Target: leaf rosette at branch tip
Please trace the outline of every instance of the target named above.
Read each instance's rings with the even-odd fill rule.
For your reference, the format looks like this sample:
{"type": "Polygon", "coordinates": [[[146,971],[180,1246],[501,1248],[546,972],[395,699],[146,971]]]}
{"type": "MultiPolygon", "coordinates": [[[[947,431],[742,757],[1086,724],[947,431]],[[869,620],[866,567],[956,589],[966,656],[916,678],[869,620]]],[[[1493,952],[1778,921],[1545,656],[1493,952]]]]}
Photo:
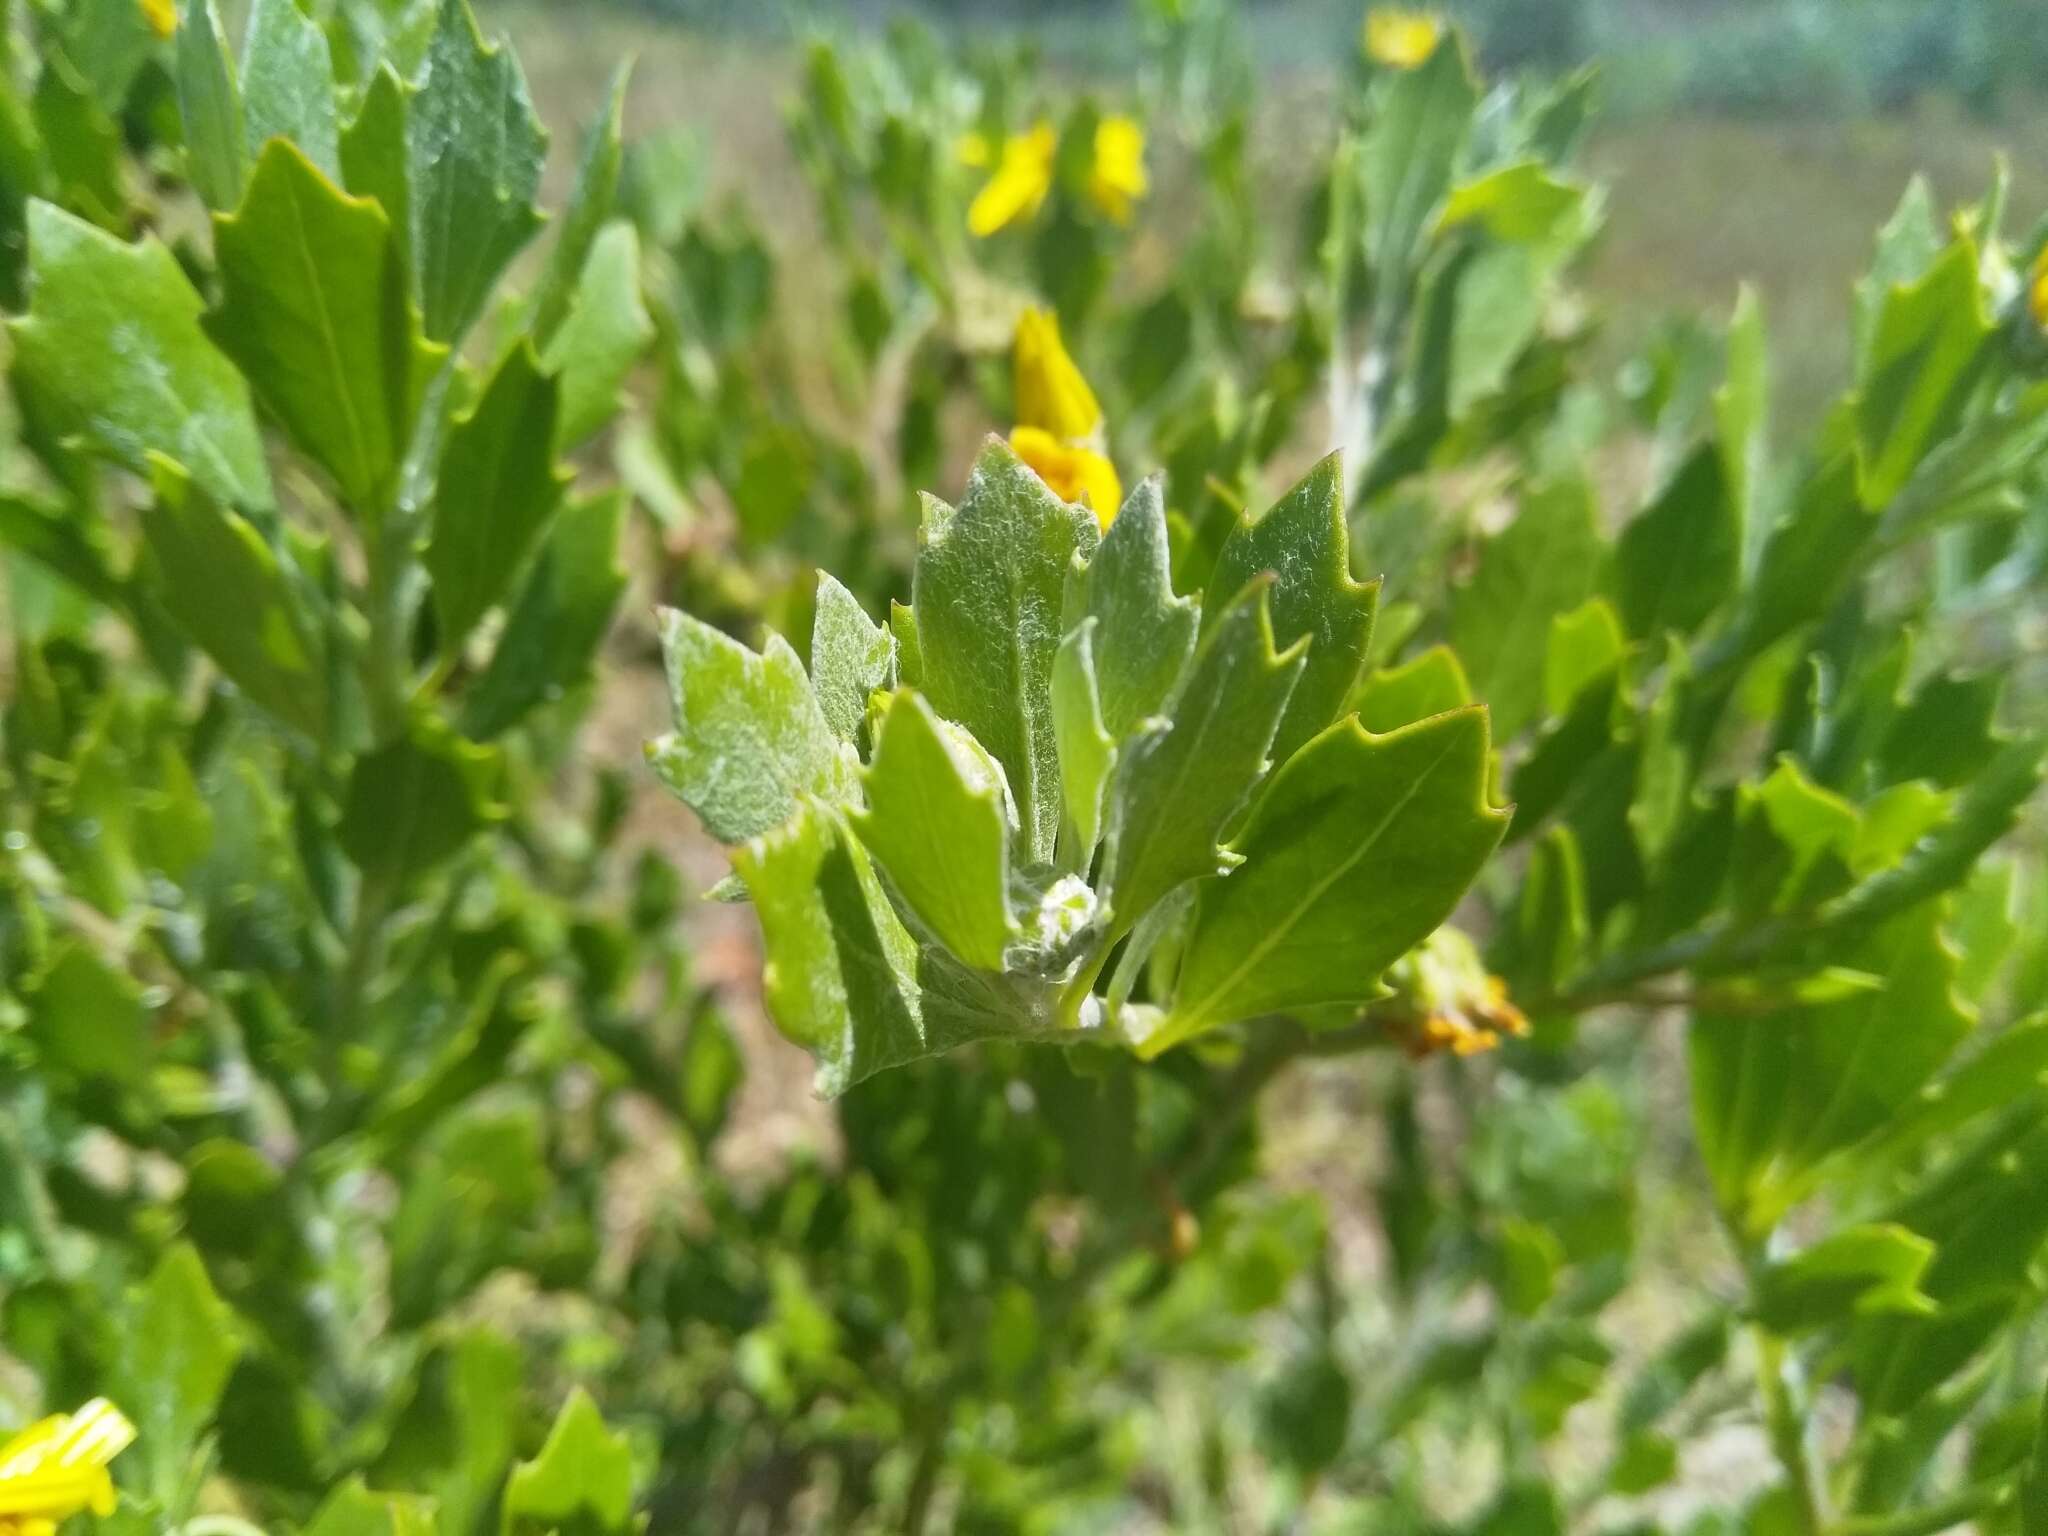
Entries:
{"type": "Polygon", "coordinates": [[[818,1057],[820,1089],[833,1093],[883,1068],[985,1039],[1108,1040],[1150,1056],[1216,1028],[1275,1014],[1350,1015],[1384,994],[1380,976],[1446,920],[1501,836],[1508,815],[1487,803],[1490,750],[1484,709],[1467,706],[1376,735],[1343,710],[1363,669],[1378,586],[1353,579],[1337,469],[1332,460],[1224,539],[1206,594],[1175,593],[1160,483],[1145,481],[1107,527],[1052,492],[1005,443],[989,441],[957,507],[927,498],[910,603],[883,629],[830,576],[821,576],[810,674],[779,635],[758,653],[674,609],[661,615],[678,728],[648,749],[658,772],[732,851],[736,875],[761,912],[768,1002],[782,1030],[818,1057]]]}

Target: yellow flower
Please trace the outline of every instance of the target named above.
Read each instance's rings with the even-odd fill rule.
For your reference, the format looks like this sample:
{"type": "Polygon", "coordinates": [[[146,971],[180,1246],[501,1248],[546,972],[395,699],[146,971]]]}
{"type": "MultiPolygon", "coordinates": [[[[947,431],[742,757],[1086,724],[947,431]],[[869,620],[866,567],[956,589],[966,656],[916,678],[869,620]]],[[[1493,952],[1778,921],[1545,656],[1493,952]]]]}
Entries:
{"type": "Polygon", "coordinates": [[[1067,502],[1088,505],[1106,530],[1121,503],[1121,482],[1110,459],[1092,448],[1064,443],[1042,428],[1019,426],[1010,433],[1010,445],[1019,457],[1043,479],[1049,488],[1067,502]]]}
{"type": "Polygon", "coordinates": [[[1444,30],[1442,20],[1431,13],[1381,6],[1370,11],[1365,19],[1364,44],[1368,56],[1377,63],[1398,70],[1413,70],[1426,63],[1436,50],[1444,30]]]}
{"type": "Polygon", "coordinates": [[[1390,1020],[1391,1031],[1412,1057],[1419,1059],[1447,1050],[1461,1057],[1496,1049],[1503,1036],[1524,1036],[1530,1031],[1526,1018],[1508,997],[1503,981],[1486,973],[1473,941],[1459,929],[1443,926],[1390,970],[1387,979],[1395,991],[1398,1005],[1390,1020]]]}
{"type": "Polygon", "coordinates": [[[1062,343],[1056,315],[1035,307],[1026,310],[1018,321],[1013,350],[1014,404],[1018,425],[1042,429],[1058,439],[1068,441],[1087,438],[1101,426],[1102,414],[1094,393],[1062,343]]]}
{"type": "Polygon", "coordinates": [[[2044,246],[2034,262],[2030,277],[2029,300],[2029,311],[2036,325],[2044,331],[2048,331],[2048,246],[2044,246]]]}
{"type": "Polygon", "coordinates": [[[176,30],[178,20],[175,0],[139,0],[140,9],[151,30],[161,39],[169,39],[176,30]]]}
{"type": "Polygon", "coordinates": [[[71,1415],[55,1415],[38,1422],[0,1446],[0,1536],[52,1536],[59,1524],[73,1515],[88,1510],[101,1517],[112,1512],[117,1499],[106,1466],[135,1439],[135,1429],[120,1411],[104,1399],[94,1399],[71,1415]]]}
{"type": "Polygon", "coordinates": [[[1109,116],[1099,120],[1094,137],[1093,159],[1088,186],[1089,196],[1106,215],[1120,223],[1129,222],[1132,203],[1146,196],[1149,185],[1144,164],[1144,134],[1140,124],[1126,116],[1109,116]]]}
{"type": "Polygon", "coordinates": [[[1058,138],[1050,123],[1039,122],[1027,133],[1009,136],[1003,143],[1000,162],[968,208],[968,228],[977,237],[987,237],[1017,220],[1033,217],[1052,187],[1058,138]]]}

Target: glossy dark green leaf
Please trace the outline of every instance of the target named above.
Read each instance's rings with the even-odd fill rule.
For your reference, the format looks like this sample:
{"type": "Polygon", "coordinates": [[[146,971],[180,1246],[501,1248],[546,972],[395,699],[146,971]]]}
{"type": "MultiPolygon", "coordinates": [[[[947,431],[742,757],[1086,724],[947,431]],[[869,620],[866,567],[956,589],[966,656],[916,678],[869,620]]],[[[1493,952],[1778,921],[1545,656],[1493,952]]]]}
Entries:
{"type": "Polygon", "coordinates": [[[207,331],[304,451],[331,472],[346,505],[372,521],[393,495],[428,377],[444,352],[422,343],[399,251],[379,205],[341,193],[291,142],[273,139],[263,151],[238,211],[216,216],[215,245],[223,297],[206,321],[207,331]]]}
{"type": "Polygon", "coordinates": [[[559,407],[558,381],[544,374],[528,341],[510,348],[475,406],[449,428],[439,461],[431,531],[423,559],[430,576],[443,649],[454,654],[483,614],[505,598],[511,582],[555,512],[569,476],[554,459],[559,407]]]}
{"type": "Polygon", "coordinates": [[[1227,878],[1202,887],[1169,1018],[1159,1040],[1143,1043],[1147,1052],[1221,1024],[1270,1012],[1366,1001],[1375,995],[1383,970],[1447,918],[1504,832],[1508,814],[1485,803],[1489,746],[1485,710],[1471,709],[1434,717],[1385,736],[1371,736],[1350,719],[1332,727],[1282,767],[1255,803],[1248,823],[1233,845],[1245,862],[1227,878]]]}
{"type": "Polygon", "coordinates": [[[1273,756],[1281,762],[1335,719],[1356,683],[1368,651],[1380,584],[1354,580],[1350,571],[1349,541],[1338,459],[1326,458],[1260,517],[1239,522],[1225,542],[1209,585],[1204,630],[1215,630],[1226,608],[1257,575],[1271,571],[1270,611],[1273,633],[1279,644],[1290,647],[1305,636],[1309,642],[1302,668],[1273,744],[1273,756]]]}

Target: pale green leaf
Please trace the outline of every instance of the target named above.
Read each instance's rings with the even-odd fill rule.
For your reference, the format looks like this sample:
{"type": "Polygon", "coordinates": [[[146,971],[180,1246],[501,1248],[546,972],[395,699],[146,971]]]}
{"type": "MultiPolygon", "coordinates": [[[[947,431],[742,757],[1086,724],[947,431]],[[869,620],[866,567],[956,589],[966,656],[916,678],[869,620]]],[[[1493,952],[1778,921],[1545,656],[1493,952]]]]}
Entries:
{"type": "Polygon", "coordinates": [[[1585,687],[1612,673],[1621,662],[1627,648],[1619,621],[1612,607],[1604,599],[1593,598],[1581,606],[1553,617],[1545,655],[1544,692],[1546,713],[1552,717],[1564,717],[1585,687]]]}
{"type": "Polygon", "coordinates": [[[294,0],[254,0],[247,25],[240,75],[245,146],[249,160],[259,159],[269,140],[282,137],[296,144],[305,157],[331,179],[340,180],[339,127],[331,53],[325,32],[294,0]]]}
{"type": "Polygon", "coordinates": [[[411,205],[407,142],[410,91],[388,62],[380,65],[364,90],[356,114],[342,133],[338,150],[345,185],[350,194],[375,200],[384,212],[409,277],[408,290],[417,297],[410,231],[411,205]]]}
{"type": "Polygon", "coordinates": [[[150,1493],[165,1504],[175,1499],[190,1475],[190,1461],[213,1415],[241,1347],[233,1313],[217,1294],[196,1251],[182,1243],[168,1249],[126,1308],[110,1393],[136,1424],[138,1455],[150,1493]]]}
{"type": "MultiPolygon", "coordinates": [[[[1113,741],[1122,741],[1165,704],[1192,654],[1199,625],[1199,606],[1191,599],[1175,596],[1172,586],[1169,541],[1161,482],[1153,476],[1134,489],[1085,567],[1076,567],[1066,598],[1065,623],[1070,632],[1091,617],[1099,624],[1092,647],[1102,724],[1113,741]]],[[[1219,601],[1235,593],[1217,593],[1219,601]]]]}
{"type": "Polygon", "coordinates": [[[601,428],[616,412],[620,387],[654,337],[654,327],[641,295],[638,235],[631,223],[616,221],[605,226],[591,246],[569,311],[542,355],[545,368],[559,375],[561,398],[558,444],[565,452],[601,428]]]}
{"type": "Polygon", "coordinates": [[[1865,459],[1861,491],[1866,506],[1882,507],[1903,488],[1928,451],[1953,430],[1986,357],[1993,328],[1979,287],[1978,252],[1969,240],[1958,240],[1916,283],[1890,289],[1878,311],[1868,355],[1858,373],[1855,413],[1858,441],[1865,459]]]}
{"type": "Polygon", "coordinates": [[[1062,853],[1066,867],[1085,874],[1102,833],[1104,795],[1117,754],[1117,744],[1104,723],[1092,646],[1102,620],[1091,615],[1066,635],[1056,655],[1052,680],[1052,708],[1066,810],[1074,845],[1062,853]]]}
{"type": "Polygon", "coordinates": [[[10,322],[18,369],[104,452],[138,473],[147,473],[153,452],[182,464],[199,487],[223,501],[253,509],[271,505],[272,491],[246,385],[229,361],[207,339],[200,325],[201,300],[171,253],[155,240],[129,245],[45,203],[32,202],[29,211],[32,298],[28,316],[10,322]]]}
{"type": "Polygon", "coordinates": [[[429,1502],[396,1494],[372,1493],[357,1478],[341,1485],[324,1501],[306,1528],[306,1536],[433,1536],[436,1526],[429,1502]]]}
{"type": "Polygon", "coordinates": [[[895,684],[896,644],[890,632],[870,619],[853,594],[827,572],[819,571],[815,600],[810,663],[811,682],[828,724],[841,741],[853,741],[866,714],[870,695],[895,684]]]}
{"type": "Polygon", "coordinates": [[[578,1387],[565,1404],[537,1458],[515,1465],[505,1491],[501,1527],[504,1536],[539,1536],[572,1532],[579,1536],[623,1536],[636,1528],[632,1518],[633,1458],[630,1443],[607,1428],[596,1404],[578,1387]]]}
{"type": "Polygon", "coordinates": [[[624,158],[622,137],[624,100],[632,66],[630,59],[616,70],[602,112],[587,130],[576,179],[545,269],[535,291],[533,331],[540,345],[547,346],[564,320],[579,282],[585,282],[591,249],[614,208],[624,158]]]}
{"type": "Polygon", "coordinates": [[[1396,666],[1376,670],[1363,679],[1350,702],[1362,726],[1372,733],[1383,734],[1431,716],[1470,705],[1474,698],[1460,661],[1449,647],[1437,644],[1396,666]]]}
{"type": "Polygon", "coordinates": [[[188,0],[182,9],[176,40],[175,76],[189,178],[207,208],[228,211],[240,202],[248,157],[241,93],[214,0],[188,0]]]}

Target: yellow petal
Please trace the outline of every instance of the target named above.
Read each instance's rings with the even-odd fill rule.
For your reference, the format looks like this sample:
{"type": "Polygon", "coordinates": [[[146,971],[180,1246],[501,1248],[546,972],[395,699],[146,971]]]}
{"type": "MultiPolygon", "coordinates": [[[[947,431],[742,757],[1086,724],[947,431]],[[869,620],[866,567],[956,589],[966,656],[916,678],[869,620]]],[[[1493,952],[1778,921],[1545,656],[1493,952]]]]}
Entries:
{"type": "Polygon", "coordinates": [[[1009,439],[1014,452],[1065,502],[1089,506],[1104,529],[1110,525],[1121,502],[1121,481],[1109,458],[1091,449],[1064,444],[1043,429],[1021,426],[1013,430],[1009,439]]]}
{"type": "Polygon", "coordinates": [[[1379,64],[1398,70],[1411,70],[1419,67],[1433,55],[1443,35],[1443,20],[1430,13],[1382,6],[1369,12],[1365,20],[1364,43],[1368,56],[1379,64]]]}
{"type": "Polygon", "coordinates": [[[173,35],[177,27],[177,13],[175,0],[139,0],[141,10],[146,22],[158,38],[167,39],[173,35]]]}
{"type": "Polygon", "coordinates": [[[39,1421],[0,1446],[0,1533],[12,1526],[17,1536],[27,1536],[47,1524],[86,1510],[105,1515],[115,1508],[115,1491],[105,1467],[136,1438],[134,1426],[106,1399],[94,1399],[72,1415],[58,1415],[39,1421]]]}
{"type": "Polygon", "coordinates": [[[1088,190],[1090,198],[1105,214],[1120,223],[1129,220],[1132,204],[1147,195],[1149,184],[1143,161],[1144,137],[1142,126],[1127,116],[1108,116],[1097,122],[1088,190]]]}
{"type": "Polygon", "coordinates": [[[1039,123],[1029,133],[1009,137],[1004,144],[1000,164],[968,208],[969,231],[977,237],[989,236],[1016,220],[1032,218],[1047,197],[1052,184],[1057,138],[1049,124],[1039,123]]]}
{"type": "Polygon", "coordinates": [[[2048,332],[2048,246],[2036,258],[2032,269],[2029,298],[2029,309],[2036,326],[2048,332]]]}
{"type": "Polygon", "coordinates": [[[1049,311],[1029,307],[1019,319],[1013,347],[1014,407],[1019,425],[1042,429],[1063,442],[1090,436],[1102,422],[1101,408],[1087,381],[1063,346],[1056,317],[1049,311]]]}

